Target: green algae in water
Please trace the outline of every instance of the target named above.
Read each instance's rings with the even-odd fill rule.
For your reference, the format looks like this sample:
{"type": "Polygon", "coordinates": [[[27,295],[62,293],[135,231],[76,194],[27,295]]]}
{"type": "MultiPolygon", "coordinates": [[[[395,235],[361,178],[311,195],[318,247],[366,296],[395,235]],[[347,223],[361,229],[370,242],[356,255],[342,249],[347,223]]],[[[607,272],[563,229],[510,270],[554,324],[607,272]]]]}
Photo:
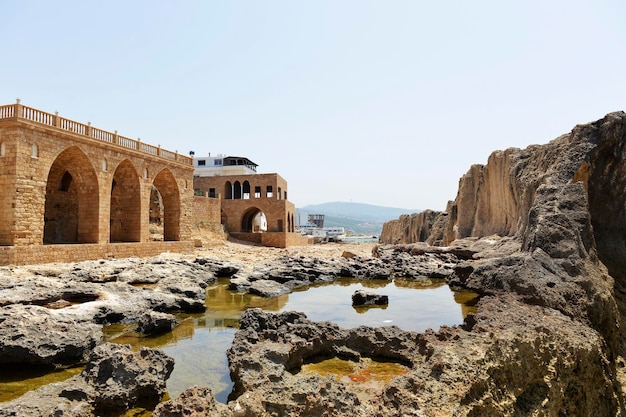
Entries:
{"type": "Polygon", "coordinates": [[[0,402],[10,401],[19,397],[27,392],[52,383],[62,382],[80,373],[85,368],[82,366],[65,368],[46,373],[44,371],[26,367],[12,367],[2,366],[0,374],[0,402]]]}
{"type": "Polygon", "coordinates": [[[364,358],[358,362],[336,358],[337,357],[302,365],[300,373],[305,374],[318,374],[327,377],[334,378],[345,383],[363,384],[371,388],[376,386],[380,387],[397,377],[408,373],[409,369],[407,366],[394,362],[384,362],[378,361],[368,358],[364,358]]]}

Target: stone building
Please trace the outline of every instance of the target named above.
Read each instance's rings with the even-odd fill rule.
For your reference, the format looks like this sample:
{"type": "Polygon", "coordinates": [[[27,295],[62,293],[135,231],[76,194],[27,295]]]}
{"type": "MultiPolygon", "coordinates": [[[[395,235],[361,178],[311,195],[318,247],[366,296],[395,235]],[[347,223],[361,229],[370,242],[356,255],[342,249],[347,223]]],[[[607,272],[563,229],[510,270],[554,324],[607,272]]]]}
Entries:
{"type": "Polygon", "coordinates": [[[221,203],[221,221],[231,236],[240,239],[260,243],[267,246],[282,247],[307,244],[307,240],[295,231],[295,205],[288,200],[288,183],[277,173],[261,174],[257,173],[257,164],[244,157],[218,155],[209,157],[194,157],[194,178],[193,185],[196,195],[219,199],[221,203]]]}
{"type": "Polygon", "coordinates": [[[0,264],[18,264],[133,256],[148,256],[167,251],[180,252],[194,250],[191,238],[193,195],[193,165],[192,158],[113,133],[22,105],[18,100],[16,104],[0,106],[0,241],[0,264]],[[156,238],[150,232],[151,221],[162,229],[156,238]]]}

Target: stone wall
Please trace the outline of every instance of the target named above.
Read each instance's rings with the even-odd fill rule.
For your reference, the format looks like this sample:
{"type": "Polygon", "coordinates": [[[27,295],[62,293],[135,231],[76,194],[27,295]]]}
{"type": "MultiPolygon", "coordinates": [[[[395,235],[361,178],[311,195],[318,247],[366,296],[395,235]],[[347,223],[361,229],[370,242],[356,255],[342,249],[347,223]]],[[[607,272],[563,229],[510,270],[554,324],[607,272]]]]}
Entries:
{"type": "Polygon", "coordinates": [[[0,246],[0,265],[17,265],[40,264],[58,262],[75,262],[86,260],[136,257],[144,257],[155,256],[165,252],[186,253],[194,251],[194,241],[181,241],[179,242],[161,242],[127,243],[83,244],[61,245],[35,245],[26,247],[0,246]]]}
{"type": "Polygon", "coordinates": [[[284,248],[291,246],[304,246],[310,243],[309,242],[308,238],[297,233],[262,233],[262,244],[265,246],[284,248]]]}
{"type": "Polygon", "coordinates": [[[215,223],[220,223],[221,219],[221,201],[217,198],[211,198],[196,196],[194,196],[192,220],[193,224],[204,222],[215,223]]]}
{"type": "Polygon", "coordinates": [[[248,233],[234,232],[229,235],[235,239],[258,244],[269,247],[286,248],[292,246],[305,246],[311,243],[308,238],[297,233],[287,232],[275,232],[253,233],[248,233]]]}

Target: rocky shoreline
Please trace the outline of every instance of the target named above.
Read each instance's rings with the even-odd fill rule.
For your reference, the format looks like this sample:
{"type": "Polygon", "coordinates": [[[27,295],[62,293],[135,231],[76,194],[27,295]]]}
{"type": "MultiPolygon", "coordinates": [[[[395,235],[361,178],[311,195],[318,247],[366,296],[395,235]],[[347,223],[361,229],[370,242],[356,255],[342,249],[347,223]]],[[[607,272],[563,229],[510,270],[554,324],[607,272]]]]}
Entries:
{"type": "Polygon", "coordinates": [[[0,364],[18,363],[51,368],[86,362],[86,370],[71,383],[84,388],[46,387],[0,405],[0,415],[75,415],[113,413],[151,403],[155,416],[189,415],[248,416],[626,416],[623,315],[626,310],[623,259],[626,236],[626,174],[626,113],[613,113],[598,121],[578,127],[546,145],[493,153],[486,167],[474,166],[461,181],[457,198],[445,213],[427,213],[418,218],[402,218],[386,227],[385,238],[395,243],[356,247],[321,245],[285,250],[263,248],[227,243],[191,257],[164,255],[155,258],[101,261],[67,265],[49,265],[0,269],[0,364]],[[144,332],[166,332],[177,324],[172,312],[204,310],[205,288],[219,277],[230,277],[232,290],[271,297],[344,275],[366,280],[443,278],[452,286],[480,293],[476,314],[469,314],[462,325],[415,333],[392,327],[343,329],[331,322],[313,322],[299,312],[269,313],[255,308],[245,311],[227,357],[235,386],[227,404],[217,403],[209,387],[191,387],[177,398],[154,405],[170,372],[168,359],[148,349],[135,354],[102,342],[101,324],[131,322],[144,332]],[[342,361],[355,369],[348,377],[303,371],[327,360],[342,361]],[[363,385],[374,363],[398,365],[403,371],[387,380],[363,385]],[[134,376],[97,363],[126,363],[140,363],[134,376]],[[120,380],[128,390],[109,395],[108,385],[120,380]],[[145,372],[160,380],[144,379],[145,372]]]}
{"type": "MultiPolygon", "coordinates": [[[[232,288],[269,297],[315,282],[325,282],[347,274],[364,279],[389,280],[396,276],[445,278],[451,286],[481,290],[477,314],[468,316],[463,325],[419,333],[403,331],[395,327],[343,329],[330,322],[313,323],[300,313],[269,313],[254,308],[245,313],[228,356],[235,388],[227,405],[216,402],[209,387],[192,387],[175,399],[157,405],[154,393],[148,408],[156,407],[152,415],[185,415],[191,408],[209,415],[233,416],[274,415],[524,415],[538,410],[543,415],[615,415],[621,413],[621,387],[616,377],[624,366],[620,356],[613,356],[606,339],[575,306],[582,303],[579,292],[572,292],[562,276],[546,276],[546,267],[556,269],[544,258],[523,257],[513,239],[493,236],[482,239],[465,239],[443,248],[424,244],[374,245],[350,248],[337,245],[288,251],[229,244],[212,250],[225,259],[204,256],[211,250],[194,257],[164,256],[144,260],[134,259],[23,267],[3,271],[0,281],[0,363],[19,363],[52,367],[84,362],[92,370],[91,356],[98,348],[110,356],[106,359],[124,368],[127,355],[102,343],[101,324],[116,322],[135,323],[147,333],[170,330],[176,323],[173,312],[204,309],[204,288],[221,276],[231,276],[232,288]],[[301,366],[334,356],[357,363],[370,359],[407,365],[409,372],[377,387],[369,387],[365,397],[357,385],[328,375],[300,374],[301,366]],[[541,288],[555,291],[538,293],[537,287],[511,287],[514,277],[536,276],[539,267],[544,275],[541,288]],[[526,274],[493,274],[511,267],[529,268],[526,274]],[[567,299],[577,303],[557,304],[567,299]]],[[[86,393],[66,398],[71,386],[86,386],[95,379],[82,374],[73,379],[37,390],[0,405],[0,415],[23,415],[24,410],[37,415],[79,415],[91,415],[102,411],[97,387],[81,388],[86,393]]],[[[128,409],[144,406],[138,395],[118,394],[117,407],[128,409]]],[[[152,383],[162,396],[168,372],[165,368],[152,383]]],[[[144,363],[146,372],[155,365],[144,363]]]]}

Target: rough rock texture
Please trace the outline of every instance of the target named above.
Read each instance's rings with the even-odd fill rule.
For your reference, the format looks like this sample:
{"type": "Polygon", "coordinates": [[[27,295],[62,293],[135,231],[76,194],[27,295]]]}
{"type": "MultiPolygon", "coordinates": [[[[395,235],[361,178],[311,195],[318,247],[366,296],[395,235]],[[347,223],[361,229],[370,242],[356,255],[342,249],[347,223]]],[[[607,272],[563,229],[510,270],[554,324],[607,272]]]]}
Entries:
{"type": "Polygon", "coordinates": [[[617,415],[620,409],[619,388],[612,377],[614,371],[605,353],[601,336],[591,329],[554,310],[519,302],[513,295],[484,298],[481,302],[478,315],[463,327],[443,328],[438,332],[429,331],[423,334],[402,331],[396,327],[343,329],[330,322],[316,323],[308,321],[303,314],[293,312],[274,314],[252,309],[247,311],[228,355],[235,384],[234,397],[246,416],[332,416],[434,416],[447,415],[470,416],[503,415],[617,415]],[[403,364],[410,368],[409,372],[386,383],[359,389],[359,383],[321,375],[301,375],[297,372],[303,364],[334,356],[355,361],[367,358],[403,364]]]}
{"type": "Polygon", "coordinates": [[[312,323],[296,312],[273,315],[253,310],[247,311],[228,356],[235,385],[233,396],[248,415],[295,415],[520,416],[626,416],[621,382],[626,334],[621,324],[626,308],[626,114],[619,111],[591,124],[581,125],[546,145],[494,152],[485,166],[474,165],[460,181],[456,200],[449,203],[446,212],[404,216],[385,225],[381,239],[382,243],[420,242],[401,245],[381,244],[373,253],[389,269],[389,276],[441,276],[452,286],[471,289],[481,294],[476,315],[469,315],[463,326],[416,334],[393,328],[343,330],[330,323],[312,323]],[[365,357],[399,362],[410,366],[410,372],[368,392],[365,397],[352,384],[337,378],[297,373],[301,364],[330,357],[358,360],[365,357]]]}
{"type": "Polygon", "coordinates": [[[534,145],[524,149],[511,148],[504,151],[496,151],[491,154],[486,165],[473,165],[459,181],[459,189],[455,201],[449,204],[445,212],[440,213],[427,211],[388,222],[384,225],[380,239],[381,243],[412,243],[420,241],[437,241],[447,244],[456,239],[468,237],[481,237],[497,234],[501,236],[512,236],[520,232],[524,233],[529,225],[529,215],[533,207],[537,207],[536,194],[540,186],[560,187],[580,181],[585,191],[579,196],[588,205],[595,226],[624,224],[624,220],[616,217],[625,210],[619,203],[625,201],[618,185],[625,181],[624,162],[624,125],[626,116],[622,111],[609,114],[596,122],[576,126],[571,133],[562,136],[545,145],[534,145]],[[614,220],[605,217],[599,218],[600,214],[616,216],[614,220]]]}
{"type": "Polygon", "coordinates": [[[151,312],[147,312],[139,319],[136,331],[146,335],[155,335],[168,332],[174,329],[179,323],[179,322],[174,315],[166,313],[151,312]]]}
{"type": "Polygon", "coordinates": [[[352,298],[352,306],[377,305],[388,305],[389,301],[388,296],[374,293],[367,292],[363,290],[358,290],[353,293],[352,298]]]}
{"type": "Polygon", "coordinates": [[[122,322],[129,323],[137,322],[140,333],[152,334],[171,330],[176,320],[169,312],[200,312],[205,310],[206,287],[219,277],[240,270],[237,266],[210,258],[197,258],[192,260],[176,259],[159,256],[148,259],[135,258],[103,261],[89,261],[63,266],[48,265],[14,268],[0,268],[0,364],[20,364],[52,367],[84,363],[88,354],[102,339],[101,324],[122,322]]]}
{"type": "Polygon", "coordinates": [[[60,310],[55,310],[37,306],[15,305],[10,305],[0,309],[0,365],[7,364],[21,364],[33,366],[55,367],[84,362],[91,351],[102,339],[101,326],[85,321],[78,320],[60,310]]]}
{"type": "MultiPolygon", "coordinates": [[[[485,166],[475,165],[461,178],[456,200],[448,205],[448,210],[429,222],[439,224],[426,239],[416,233],[407,233],[416,240],[403,238],[408,234],[398,234],[400,220],[392,221],[385,225],[380,242],[393,243],[399,239],[409,242],[418,240],[447,245],[455,239],[471,237],[510,236],[519,244],[519,252],[511,257],[500,256],[499,264],[468,266],[474,272],[466,271],[461,283],[477,290],[501,288],[515,291],[525,296],[528,301],[549,305],[574,316],[578,315],[604,334],[613,354],[623,354],[623,347],[616,351],[616,337],[620,315],[615,310],[615,299],[622,314],[626,311],[626,195],[623,191],[626,185],[626,113],[616,111],[595,122],[577,126],[570,132],[545,145],[534,145],[524,149],[510,149],[494,152],[485,166]]],[[[408,228],[418,231],[425,226],[420,222],[408,228]]],[[[626,335],[620,335],[621,344],[626,345],[626,335]]]]}
{"type": "Polygon", "coordinates": [[[174,361],[159,350],[144,348],[134,353],[129,345],[102,344],[95,348],[91,353],[85,370],[80,374],[61,383],[51,384],[30,392],[15,400],[0,404],[0,416],[73,416],[116,415],[128,409],[140,407],[151,409],[158,403],[166,392],[166,381],[173,369],[174,361]]]}
{"type": "Polygon", "coordinates": [[[250,293],[266,297],[272,297],[290,292],[295,288],[308,286],[314,283],[330,282],[339,277],[348,277],[369,280],[390,280],[396,276],[413,277],[444,278],[453,272],[454,263],[427,262],[434,257],[449,259],[456,259],[459,254],[451,252],[435,254],[431,252],[422,252],[423,257],[417,263],[412,256],[405,257],[401,254],[385,258],[380,257],[344,256],[334,259],[323,260],[311,257],[282,256],[266,263],[258,265],[250,271],[240,271],[231,279],[229,287],[233,290],[250,293]]]}
{"type": "Polygon", "coordinates": [[[203,417],[207,416],[218,417],[238,417],[237,412],[239,409],[231,411],[227,406],[216,401],[210,388],[206,387],[194,387],[189,388],[183,392],[175,399],[167,401],[158,405],[152,414],[153,417],[181,417],[185,416],[192,417],[203,417]]]}

